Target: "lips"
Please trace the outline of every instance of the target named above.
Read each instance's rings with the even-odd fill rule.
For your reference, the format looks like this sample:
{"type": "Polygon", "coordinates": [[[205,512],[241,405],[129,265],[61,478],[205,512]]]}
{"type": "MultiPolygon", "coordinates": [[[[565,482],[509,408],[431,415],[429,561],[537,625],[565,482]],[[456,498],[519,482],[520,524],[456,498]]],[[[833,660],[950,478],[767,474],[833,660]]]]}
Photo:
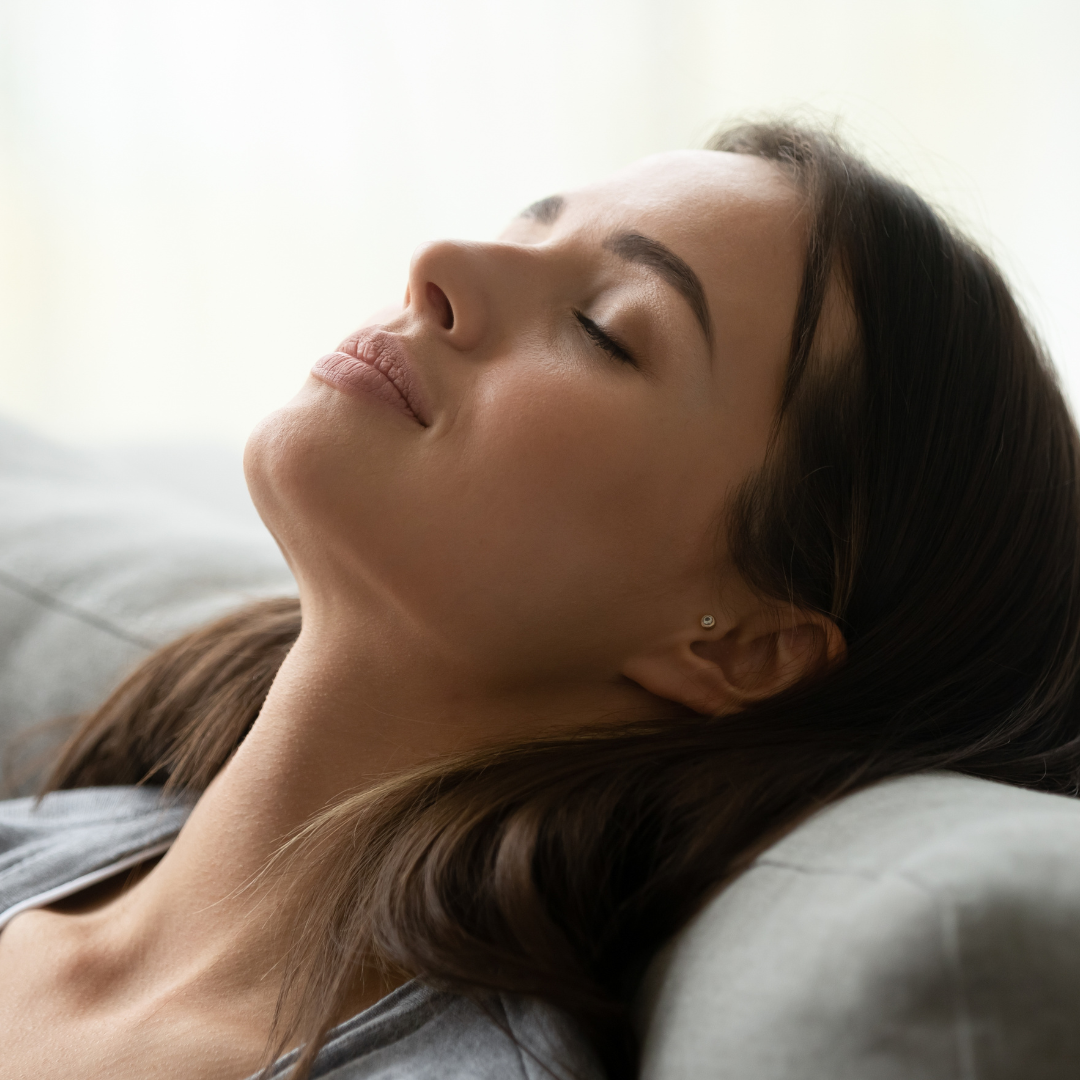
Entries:
{"type": "Polygon", "coordinates": [[[354,333],[342,343],[338,350],[320,358],[313,367],[312,374],[327,384],[354,396],[374,396],[402,412],[424,427],[429,425],[428,415],[421,392],[403,343],[396,335],[377,328],[368,328],[354,333]]]}

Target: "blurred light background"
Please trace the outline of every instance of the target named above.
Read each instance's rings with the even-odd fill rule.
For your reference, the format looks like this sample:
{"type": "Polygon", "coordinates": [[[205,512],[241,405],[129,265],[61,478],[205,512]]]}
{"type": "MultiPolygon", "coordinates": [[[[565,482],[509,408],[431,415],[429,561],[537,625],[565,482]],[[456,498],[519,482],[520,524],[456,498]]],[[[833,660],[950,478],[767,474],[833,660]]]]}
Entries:
{"type": "Polygon", "coordinates": [[[311,363],[371,311],[400,297],[411,251],[436,236],[487,237],[534,198],[587,181],[649,152],[701,144],[718,122],[794,108],[831,118],[876,160],[913,182],[985,243],[1002,263],[1053,351],[1074,399],[1080,402],[1080,61],[1080,3],[1069,0],[324,0],[0,0],[0,410],[50,434],[85,443],[240,443],[256,419],[293,394],[311,363]]]}

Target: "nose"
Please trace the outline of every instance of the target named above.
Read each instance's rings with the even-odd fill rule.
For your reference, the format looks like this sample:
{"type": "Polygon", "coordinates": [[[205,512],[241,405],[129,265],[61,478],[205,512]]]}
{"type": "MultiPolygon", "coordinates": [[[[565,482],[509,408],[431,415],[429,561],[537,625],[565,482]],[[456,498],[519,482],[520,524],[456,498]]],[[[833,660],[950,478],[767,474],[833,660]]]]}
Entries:
{"type": "Polygon", "coordinates": [[[498,274],[492,249],[496,246],[455,241],[436,241],[422,246],[415,252],[411,262],[405,306],[424,320],[432,331],[457,350],[466,351],[477,348],[490,332],[498,274]]]}

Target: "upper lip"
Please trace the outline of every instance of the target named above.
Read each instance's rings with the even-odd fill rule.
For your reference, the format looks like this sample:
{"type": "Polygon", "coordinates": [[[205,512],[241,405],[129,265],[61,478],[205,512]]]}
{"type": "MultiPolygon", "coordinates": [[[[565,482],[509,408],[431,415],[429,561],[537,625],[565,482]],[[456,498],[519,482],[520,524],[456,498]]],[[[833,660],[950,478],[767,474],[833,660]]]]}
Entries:
{"type": "Polygon", "coordinates": [[[419,423],[425,426],[430,426],[430,419],[424,395],[415,372],[415,367],[401,338],[397,335],[378,327],[366,327],[351,334],[339,347],[339,351],[373,367],[380,372],[391,382],[419,423]]]}

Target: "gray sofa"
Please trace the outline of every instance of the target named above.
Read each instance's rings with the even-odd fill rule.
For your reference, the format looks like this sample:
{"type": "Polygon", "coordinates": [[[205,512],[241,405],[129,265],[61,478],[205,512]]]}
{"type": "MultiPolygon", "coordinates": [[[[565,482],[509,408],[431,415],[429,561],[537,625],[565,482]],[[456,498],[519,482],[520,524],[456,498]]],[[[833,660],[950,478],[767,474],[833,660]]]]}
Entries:
{"type": "MultiPolygon", "coordinates": [[[[928,774],[877,785],[817,814],[759,858],[745,875],[712,901],[652,965],[639,1000],[644,1080],[1059,1080],[1080,1076],[1080,802],[947,774],[928,774]]],[[[198,496],[200,457],[180,484],[153,483],[112,461],[52,445],[15,425],[0,422],[0,728],[6,736],[96,704],[121,675],[157,644],[249,599],[292,592],[292,579],[271,540],[246,511],[232,515],[198,496]]]]}
{"type": "Polygon", "coordinates": [[[1059,1080],[1080,1076],[1080,802],[950,774],[926,774],[877,785],[825,809],[758,858],[749,871],[709,904],[652,967],[643,997],[644,1075],[649,1080],[797,1080],[1059,1080]]]}

